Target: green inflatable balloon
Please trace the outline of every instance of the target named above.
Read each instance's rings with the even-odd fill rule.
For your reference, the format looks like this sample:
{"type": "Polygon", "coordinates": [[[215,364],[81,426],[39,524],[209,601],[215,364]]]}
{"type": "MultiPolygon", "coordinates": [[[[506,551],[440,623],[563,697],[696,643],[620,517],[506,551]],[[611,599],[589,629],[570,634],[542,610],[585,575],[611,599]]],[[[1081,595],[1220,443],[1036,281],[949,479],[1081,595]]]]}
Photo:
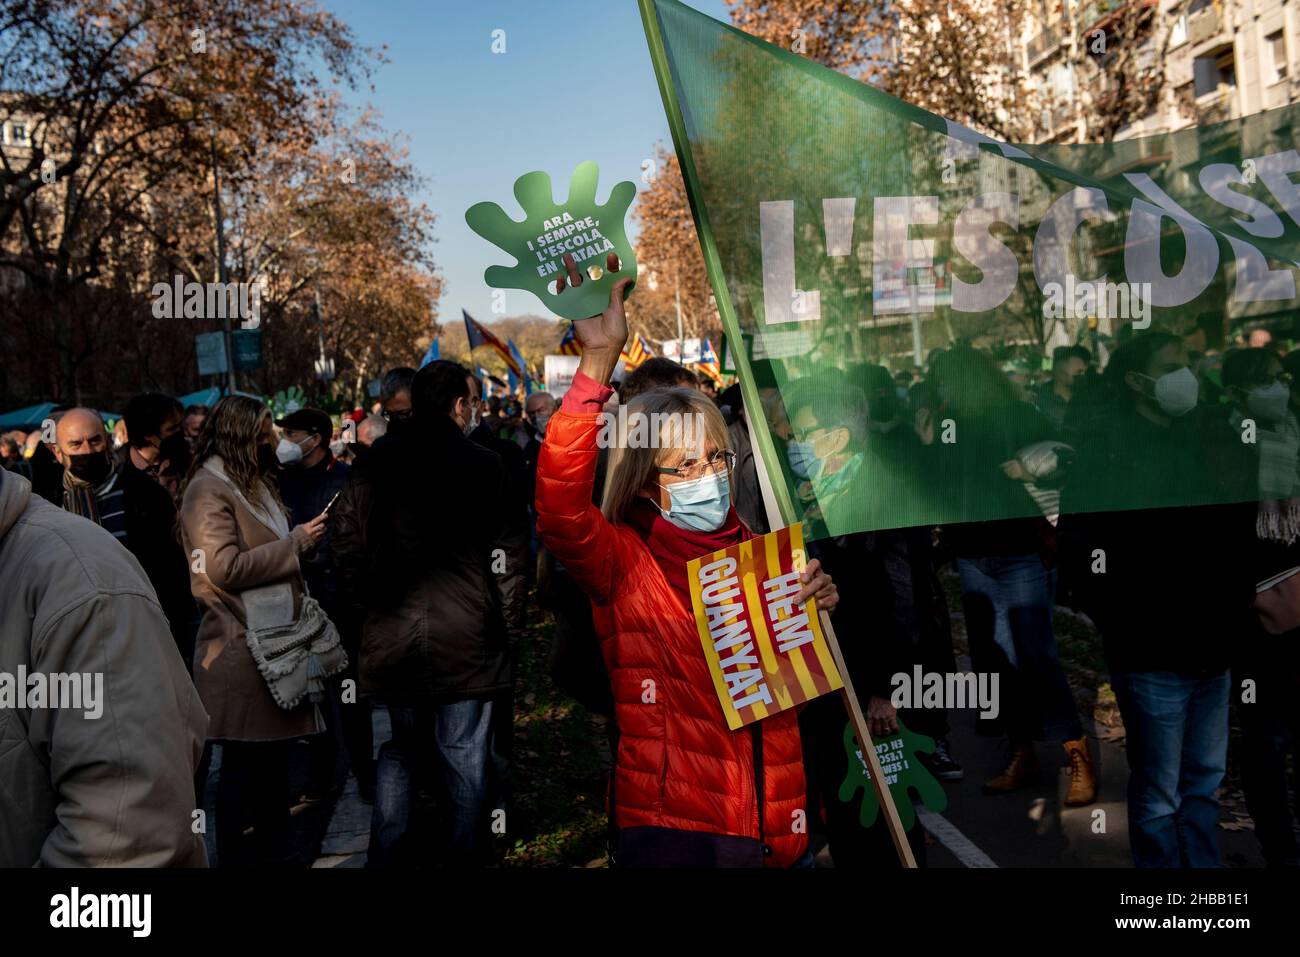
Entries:
{"type": "MultiPolygon", "coordinates": [[[[917,756],[934,752],[934,739],[908,731],[900,719],[899,734],[874,741],[879,760],[904,829],[910,831],[916,819],[910,791],[914,790],[926,808],[939,814],[947,807],[946,792],[917,756]]],[[[858,789],[862,791],[859,819],[862,828],[872,827],[879,814],[879,804],[866,764],[859,751],[851,721],[845,727],[843,738],[847,759],[847,774],[837,794],[841,802],[849,803],[858,789]]]]}
{"type": "Polygon", "coordinates": [[[513,288],[532,292],[555,313],[570,320],[581,320],[602,312],[608,304],[611,288],[623,276],[637,277],[635,255],[625,231],[624,219],[637,190],[631,181],[617,183],[604,206],[596,203],[597,164],[589,161],[579,165],[572,175],[568,200],[562,205],[555,204],[550,176],[541,171],[524,174],[514,183],[514,195],[527,215],[523,221],[515,221],[495,202],[481,202],[468,209],[464,217],[472,230],[516,259],[516,266],[491,266],[484,272],[485,283],[495,288],[513,288]],[[554,281],[565,273],[562,257],[570,253],[583,274],[583,283],[575,288],[566,288],[561,295],[554,292],[554,281]],[[621,261],[618,273],[607,271],[607,255],[613,251],[621,261]]]}

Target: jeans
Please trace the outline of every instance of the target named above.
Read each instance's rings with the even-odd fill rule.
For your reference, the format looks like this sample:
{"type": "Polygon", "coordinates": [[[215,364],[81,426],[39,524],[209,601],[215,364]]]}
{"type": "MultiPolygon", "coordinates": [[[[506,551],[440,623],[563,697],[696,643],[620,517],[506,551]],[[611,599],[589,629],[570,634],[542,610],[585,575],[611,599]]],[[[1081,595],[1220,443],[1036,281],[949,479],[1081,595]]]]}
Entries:
{"type": "Polygon", "coordinates": [[[1215,794],[1226,772],[1230,678],[1227,672],[1212,677],[1198,678],[1167,672],[1125,672],[1111,675],[1127,736],[1126,749],[1129,766],[1128,809],[1131,848],[1136,867],[1219,867],[1217,829],[1220,808],[1215,794]]]}
{"type": "Polygon", "coordinates": [[[371,866],[415,865],[420,859],[418,828],[413,828],[413,817],[420,813],[414,802],[421,782],[434,787],[443,820],[441,840],[451,862],[462,864],[478,863],[485,858],[497,775],[503,762],[495,747],[493,724],[494,700],[473,698],[435,706],[415,707],[388,706],[393,737],[380,747],[368,859],[371,866]]]}
{"type": "Polygon", "coordinates": [[[957,559],[973,667],[978,672],[999,672],[1000,712],[1008,735],[1015,744],[1040,739],[1058,741],[1079,739],[1084,733],[1075,703],[1059,659],[1052,624],[1055,577],[1036,554],[957,559]]]}

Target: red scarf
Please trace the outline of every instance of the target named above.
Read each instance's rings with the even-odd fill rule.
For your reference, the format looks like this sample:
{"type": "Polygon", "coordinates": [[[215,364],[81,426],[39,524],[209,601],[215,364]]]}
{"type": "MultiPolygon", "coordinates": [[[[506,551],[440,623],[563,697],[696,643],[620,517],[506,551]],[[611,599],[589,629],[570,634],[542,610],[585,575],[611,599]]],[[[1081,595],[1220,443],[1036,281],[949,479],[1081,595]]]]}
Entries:
{"type": "Polygon", "coordinates": [[[640,497],[628,512],[628,522],[640,535],[685,609],[690,611],[692,604],[687,575],[687,562],[714,551],[751,539],[753,535],[740,519],[734,507],[730,508],[722,526],[715,531],[703,532],[681,528],[663,517],[658,507],[640,497]]]}

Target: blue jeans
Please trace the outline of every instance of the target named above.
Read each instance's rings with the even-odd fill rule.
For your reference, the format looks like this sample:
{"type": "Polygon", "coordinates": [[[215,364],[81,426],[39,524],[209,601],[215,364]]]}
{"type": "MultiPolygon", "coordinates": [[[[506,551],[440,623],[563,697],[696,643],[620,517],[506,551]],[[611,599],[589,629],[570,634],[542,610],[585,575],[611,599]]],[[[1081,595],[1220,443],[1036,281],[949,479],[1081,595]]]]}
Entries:
{"type": "Polygon", "coordinates": [[[414,800],[420,785],[426,782],[435,793],[444,823],[441,844],[447,848],[451,862],[466,864],[481,862],[487,853],[495,770],[503,763],[496,751],[492,724],[493,703],[492,699],[471,699],[425,707],[388,707],[393,737],[380,747],[376,771],[376,793],[372,816],[369,858],[370,866],[414,865],[421,862],[424,853],[412,820],[419,812],[414,800]]]}
{"type": "Polygon", "coordinates": [[[1076,706],[1058,656],[1052,621],[1056,573],[1046,568],[1037,554],[957,559],[973,667],[976,672],[999,672],[1001,718],[1013,743],[1026,743],[1039,739],[1058,741],[1078,739],[1084,734],[1076,706]]]}
{"type": "Polygon", "coordinates": [[[1126,672],[1111,675],[1127,736],[1126,749],[1130,772],[1128,803],[1130,842],[1136,867],[1219,867],[1217,836],[1219,805],[1215,793],[1226,772],[1230,678],[1228,672],[1208,678],[1189,677],[1169,672],[1126,672]]]}

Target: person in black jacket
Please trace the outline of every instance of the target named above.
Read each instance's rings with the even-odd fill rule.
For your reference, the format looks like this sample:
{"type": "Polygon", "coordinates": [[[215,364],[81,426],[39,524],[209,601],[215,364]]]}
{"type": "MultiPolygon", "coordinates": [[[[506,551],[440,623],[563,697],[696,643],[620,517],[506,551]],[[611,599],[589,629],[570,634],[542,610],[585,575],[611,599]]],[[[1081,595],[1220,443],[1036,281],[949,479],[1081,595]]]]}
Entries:
{"type": "Polygon", "coordinates": [[[1231,648],[1238,636],[1248,633],[1254,582],[1248,558],[1253,552],[1256,505],[1249,446],[1232,430],[1222,410],[1198,406],[1199,387],[1181,338],[1167,332],[1138,332],[1112,355],[1103,379],[1110,401],[1071,426],[1080,445],[1077,466],[1063,493],[1060,532],[1063,558],[1074,563],[1080,604],[1099,629],[1126,733],[1130,846],[1137,867],[1217,867],[1218,788],[1226,771],[1231,648]]]}
{"type": "Polygon", "coordinates": [[[466,438],[480,419],[468,369],[440,359],[423,367],[412,382],[412,427],[373,446],[357,489],[356,514],[364,526],[364,559],[358,571],[358,592],[367,604],[359,673],[364,691],[381,695],[389,711],[394,736],[380,750],[369,859],[373,866],[403,863],[419,855],[408,836],[412,801],[412,775],[421,761],[434,756],[440,779],[439,805],[447,817],[443,835],[453,863],[480,863],[486,856],[490,821],[495,812],[493,771],[502,765],[496,750],[493,710],[500,695],[512,686],[507,633],[492,555],[505,523],[502,511],[475,507],[478,501],[500,502],[510,494],[500,457],[466,438]]]}
{"type": "MultiPolygon", "coordinates": [[[[308,591],[339,629],[349,660],[348,666],[329,681],[333,691],[328,707],[322,706],[329,732],[312,738],[311,773],[306,800],[320,800],[335,788],[340,744],[346,752],[363,801],[374,798],[373,735],[369,703],[350,692],[344,682],[351,680],[353,690],[357,679],[358,629],[346,627],[346,609],[339,595],[338,579],[329,539],[329,525],[319,547],[299,559],[308,591]]],[[[274,423],[282,430],[277,447],[279,491],[295,525],[322,514],[345,486],[350,467],[335,456],[329,447],[334,423],[325,411],[309,407],[294,411],[274,423]]]]}
{"type": "MultiPolygon", "coordinates": [[[[835,627],[853,684],[860,696],[873,738],[899,733],[898,712],[891,701],[894,675],[910,673],[920,654],[903,625],[903,604],[913,602],[910,565],[897,561],[904,533],[896,531],[861,531],[833,536],[825,525],[826,514],[837,528],[876,529],[881,517],[856,484],[840,486],[822,479],[827,469],[853,462],[854,474],[875,475],[872,485],[891,484],[890,475],[868,444],[869,418],[867,402],[861,390],[839,379],[832,370],[823,370],[798,382],[786,401],[794,436],[792,462],[809,475],[809,490],[829,491],[835,501],[804,524],[818,539],[809,543],[809,551],[836,580],[852,583],[837,607],[835,627]]],[[[839,789],[850,767],[842,742],[848,716],[840,697],[827,695],[808,703],[799,718],[811,795],[818,799],[825,814],[830,852],[836,867],[893,867],[899,862],[882,818],[870,829],[861,828],[857,802],[839,800],[839,789]]],[[[916,826],[908,835],[915,859],[925,865],[923,831],[916,826]]]]}
{"type": "MultiPolygon", "coordinates": [[[[1300,735],[1300,704],[1294,691],[1300,682],[1300,632],[1294,621],[1256,617],[1240,641],[1234,642],[1233,686],[1254,693],[1233,695],[1241,730],[1240,755],[1245,798],[1264,857],[1271,866],[1300,866],[1300,847],[1295,830],[1296,790],[1287,773],[1288,755],[1294,756],[1300,735]]],[[[1251,444],[1258,497],[1251,577],[1262,584],[1300,567],[1300,426],[1293,411],[1296,385],[1275,351],[1266,347],[1231,350],[1223,360],[1221,382],[1233,406],[1228,423],[1241,435],[1254,423],[1256,441],[1251,444]]],[[[1295,578],[1276,586],[1275,596],[1295,584],[1295,578]]],[[[1297,355],[1286,364],[1295,367],[1300,360],[1297,355]]]]}
{"type": "MultiPolygon", "coordinates": [[[[527,605],[531,494],[525,452],[516,442],[501,438],[482,421],[468,434],[471,440],[496,454],[501,461],[506,480],[506,494],[491,504],[504,518],[500,535],[493,549],[492,571],[496,578],[507,631],[512,675],[519,643],[524,638],[527,622],[527,605]]],[[[500,800],[508,804],[510,795],[510,763],[513,757],[513,725],[514,691],[513,684],[498,696],[493,707],[495,754],[499,760],[494,772],[500,800]]],[[[474,376],[470,381],[472,399],[481,405],[481,382],[474,376]]]]}
{"type": "Polygon", "coordinates": [[[943,526],[944,540],[956,556],[973,668],[978,673],[1000,674],[1001,716],[1009,738],[1010,756],[1004,771],[984,784],[987,793],[1005,793],[1019,789],[1039,776],[1036,740],[1059,741],[1069,763],[1070,783],[1063,802],[1068,807],[1093,803],[1099,783],[1080,716],[1058,655],[1052,622],[1056,578],[1053,530],[1025,486],[1031,479],[1017,455],[1027,447],[1054,438],[1050,422],[1030,404],[1017,400],[1012,386],[990,356],[960,345],[935,358],[933,368],[942,403],[926,437],[929,469],[953,499],[952,512],[980,521],[960,521],[943,526]]]}
{"type": "Polygon", "coordinates": [[[181,431],[182,408],[174,398],[159,393],[136,395],[127,404],[123,414],[128,434],[128,451],[120,470],[119,486],[122,490],[126,519],[126,545],[140,562],[154,588],[185,666],[192,672],[197,627],[196,608],[190,589],[189,562],[177,535],[177,508],[171,495],[161,484],[164,466],[188,461],[189,447],[181,431]]]}

